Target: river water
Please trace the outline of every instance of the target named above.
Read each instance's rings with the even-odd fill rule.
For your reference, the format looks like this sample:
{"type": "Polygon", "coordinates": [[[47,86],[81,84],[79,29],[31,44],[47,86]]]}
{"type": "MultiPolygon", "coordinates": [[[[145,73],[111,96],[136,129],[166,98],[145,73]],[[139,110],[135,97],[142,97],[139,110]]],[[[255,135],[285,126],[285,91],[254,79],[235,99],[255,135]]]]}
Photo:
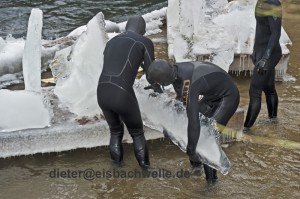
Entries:
{"type": "Polygon", "coordinates": [[[43,37],[46,39],[55,39],[66,35],[76,28],[82,25],[86,25],[89,20],[99,12],[103,12],[105,19],[117,22],[121,22],[127,20],[128,16],[135,14],[144,14],[166,6],[167,2],[164,0],[153,0],[149,1],[145,0],[120,0],[116,1],[106,0],[87,0],[83,1],[77,0],[48,0],[44,1],[40,0],[39,1],[17,0],[19,1],[11,0],[1,0],[0,5],[0,23],[1,27],[0,32],[0,36],[4,37],[11,33],[15,37],[21,37],[26,35],[27,27],[27,21],[32,8],[37,7],[43,11],[44,18],[43,19],[43,37]]]}
{"type": "MultiPolygon", "coordinates": [[[[219,182],[214,186],[207,186],[203,176],[188,176],[183,174],[191,169],[190,168],[187,156],[167,140],[148,141],[151,161],[153,167],[170,172],[172,176],[154,176],[147,178],[140,178],[138,174],[139,168],[134,157],[132,145],[128,144],[124,145],[125,155],[124,159],[125,165],[121,170],[117,170],[111,163],[108,148],[104,147],[89,149],[79,149],[65,152],[0,159],[0,198],[112,198],[239,198],[300,198],[300,149],[292,148],[288,149],[272,145],[260,144],[253,142],[237,142],[224,149],[232,164],[232,171],[226,176],[219,174],[219,182]],[[98,172],[99,176],[91,180],[84,179],[83,170],[87,172],[93,170],[98,172]],[[123,175],[136,171],[136,177],[123,175]],[[114,172],[114,176],[107,175],[103,176],[104,172],[114,172]],[[61,174],[59,178],[57,173],[61,174]]],[[[284,12],[283,25],[293,43],[289,48],[291,52],[288,73],[297,79],[292,82],[277,82],[276,86],[279,97],[279,104],[278,123],[274,124],[268,121],[265,101],[263,101],[261,112],[253,129],[248,133],[248,137],[257,136],[266,139],[273,139],[288,140],[300,143],[299,125],[300,117],[300,80],[299,76],[300,66],[300,3],[295,0],[283,4],[284,12]]],[[[43,33],[45,37],[49,38],[66,35],[70,30],[86,23],[89,19],[100,10],[93,7],[101,5],[108,19],[122,20],[123,17],[132,13],[147,13],[149,9],[157,9],[167,5],[165,1],[154,0],[148,1],[95,1],[78,1],[74,0],[66,1],[40,1],[34,5],[43,8],[46,23],[54,25],[43,33]]],[[[24,35],[24,30],[19,19],[28,14],[33,3],[24,0],[17,3],[13,1],[2,0],[0,4],[1,36],[11,33],[18,35],[24,35]],[[7,19],[11,14],[15,15],[12,19],[7,19]]],[[[246,110],[248,103],[248,90],[250,77],[242,73],[239,77],[232,75],[239,88],[241,95],[240,107],[246,110]]],[[[157,35],[151,36],[161,43],[155,43],[156,58],[166,58],[167,46],[164,42],[165,32],[157,35]]]]}

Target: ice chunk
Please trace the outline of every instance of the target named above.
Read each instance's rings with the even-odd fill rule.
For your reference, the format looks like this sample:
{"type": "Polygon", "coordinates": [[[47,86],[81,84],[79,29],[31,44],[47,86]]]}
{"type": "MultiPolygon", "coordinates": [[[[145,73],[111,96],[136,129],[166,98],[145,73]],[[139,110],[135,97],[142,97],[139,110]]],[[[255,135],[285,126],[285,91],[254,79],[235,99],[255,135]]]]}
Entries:
{"type": "MultiPolygon", "coordinates": [[[[70,111],[79,116],[93,116],[100,113],[101,111],[98,105],[96,95],[97,86],[99,77],[102,70],[103,62],[103,52],[108,38],[105,29],[105,23],[103,13],[98,13],[93,19],[88,22],[86,32],[83,32],[76,42],[72,47],[71,52],[69,50],[64,54],[66,67],[71,70],[70,74],[60,76],[54,91],[61,101],[69,107],[70,111]]],[[[61,62],[55,66],[60,67],[61,62]]],[[[64,69],[60,70],[64,72],[64,69]]],[[[54,67],[52,63],[52,68],[54,67]]]]}
{"type": "Polygon", "coordinates": [[[0,76],[7,74],[11,74],[15,73],[23,71],[22,70],[22,59],[23,51],[25,43],[24,39],[20,38],[21,39],[16,39],[10,35],[5,39],[7,40],[3,40],[1,45],[0,52],[0,76]]]}
{"type": "MultiPolygon", "coordinates": [[[[177,145],[182,151],[186,152],[187,142],[187,127],[188,121],[185,108],[182,103],[174,99],[176,96],[172,86],[166,87],[164,93],[160,94],[154,97],[149,90],[145,91],[143,88],[147,85],[144,75],[142,79],[135,81],[134,87],[145,125],[165,133],[165,135],[171,139],[173,143],[177,145]],[[152,96],[149,96],[150,93],[152,96]]],[[[218,137],[218,133],[214,127],[215,125],[214,120],[206,118],[202,118],[201,121],[201,132],[196,151],[199,155],[199,159],[203,162],[220,171],[224,174],[227,174],[230,168],[230,163],[226,155],[219,144],[218,137]]]]}
{"type": "Polygon", "coordinates": [[[234,56],[234,43],[231,35],[221,27],[214,24],[211,20],[212,16],[207,15],[207,9],[219,9],[224,6],[227,1],[207,1],[193,0],[188,2],[183,0],[168,0],[168,7],[167,28],[168,34],[168,55],[170,59],[176,60],[176,62],[191,61],[209,61],[220,66],[226,71],[228,71],[229,67],[233,60],[234,56]]]}
{"type": "MultiPolygon", "coordinates": [[[[229,171],[231,166],[230,162],[220,145],[220,141],[219,140],[220,136],[219,132],[215,129],[216,124],[215,120],[211,118],[207,118],[201,114],[199,114],[201,129],[200,136],[197,145],[196,150],[197,156],[198,154],[199,161],[212,167],[220,171],[222,174],[227,175],[229,171]]],[[[186,152],[187,142],[188,144],[187,137],[187,133],[182,133],[180,134],[176,131],[170,131],[164,126],[164,132],[165,136],[170,138],[174,144],[178,146],[182,151],[186,152]]]]}
{"type": "Polygon", "coordinates": [[[41,90],[41,36],[41,32],[43,24],[42,20],[43,16],[42,10],[38,9],[32,9],[31,14],[29,19],[27,35],[26,41],[24,49],[23,57],[22,61],[23,65],[23,73],[25,86],[25,90],[29,91],[40,92],[41,90]]]}
{"type": "Polygon", "coordinates": [[[27,39],[25,45],[23,60],[24,70],[25,91],[11,91],[4,89],[0,90],[0,131],[6,132],[7,131],[12,131],[31,128],[44,128],[50,124],[50,116],[48,110],[45,105],[41,92],[41,41],[42,19],[42,11],[38,9],[32,9],[28,24],[27,39]]]}
{"type": "Polygon", "coordinates": [[[41,95],[37,93],[25,91],[10,91],[6,89],[2,89],[0,92],[0,132],[14,131],[23,129],[34,128],[44,128],[50,124],[50,118],[49,113],[43,102],[43,99],[41,95]]]}

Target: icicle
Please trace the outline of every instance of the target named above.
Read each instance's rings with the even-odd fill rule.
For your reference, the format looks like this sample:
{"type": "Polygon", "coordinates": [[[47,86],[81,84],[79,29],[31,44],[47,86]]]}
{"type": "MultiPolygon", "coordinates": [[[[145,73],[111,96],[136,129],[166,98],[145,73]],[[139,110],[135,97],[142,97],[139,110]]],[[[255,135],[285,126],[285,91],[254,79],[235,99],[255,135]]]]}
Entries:
{"type": "Polygon", "coordinates": [[[240,68],[241,68],[240,70],[240,72],[242,68],[242,70],[245,70],[245,60],[247,57],[247,55],[243,54],[241,54],[240,57],[240,68]]]}

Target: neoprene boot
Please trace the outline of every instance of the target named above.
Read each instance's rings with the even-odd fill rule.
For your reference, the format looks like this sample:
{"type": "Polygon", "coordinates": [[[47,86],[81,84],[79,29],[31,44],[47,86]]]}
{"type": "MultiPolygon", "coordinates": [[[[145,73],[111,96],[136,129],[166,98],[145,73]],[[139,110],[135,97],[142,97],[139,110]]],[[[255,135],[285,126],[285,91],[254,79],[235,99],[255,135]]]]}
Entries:
{"type": "Polygon", "coordinates": [[[140,166],[143,170],[148,170],[150,168],[150,164],[148,150],[146,142],[144,135],[138,135],[140,136],[135,136],[133,139],[134,150],[136,158],[140,166]]]}
{"type": "Polygon", "coordinates": [[[217,170],[210,167],[208,165],[204,164],[204,171],[206,176],[206,180],[208,184],[212,184],[216,182],[218,178],[217,177],[217,170]]]}
{"type": "Polygon", "coordinates": [[[197,162],[190,160],[190,165],[191,163],[192,169],[191,174],[197,176],[201,176],[203,172],[202,169],[202,165],[204,165],[200,162],[197,162]]]}
{"type": "Polygon", "coordinates": [[[123,150],[122,141],[124,132],[111,132],[110,142],[110,146],[109,144],[111,158],[115,164],[121,166],[123,159],[123,150]]]}
{"type": "Polygon", "coordinates": [[[258,116],[259,113],[261,108],[261,102],[258,100],[253,101],[255,102],[250,102],[247,113],[246,119],[244,124],[244,128],[246,129],[250,129],[253,125],[258,116]]]}

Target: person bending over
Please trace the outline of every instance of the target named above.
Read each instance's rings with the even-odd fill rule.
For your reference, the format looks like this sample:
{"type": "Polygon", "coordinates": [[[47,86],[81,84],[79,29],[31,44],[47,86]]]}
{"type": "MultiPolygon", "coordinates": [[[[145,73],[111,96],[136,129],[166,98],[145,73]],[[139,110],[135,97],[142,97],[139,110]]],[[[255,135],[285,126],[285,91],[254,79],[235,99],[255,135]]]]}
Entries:
{"type": "MultiPolygon", "coordinates": [[[[149,79],[163,86],[166,86],[172,84],[177,95],[177,99],[181,99],[186,108],[188,120],[188,140],[187,151],[192,167],[201,167],[202,164],[196,154],[196,148],[200,133],[200,125],[199,112],[207,117],[214,118],[220,126],[226,126],[229,120],[238,108],[240,98],[238,89],[229,74],[215,64],[203,62],[184,62],[173,65],[164,60],[156,60],[149,66],[147,74],[149,79]],[[199,100],[199,95],[203,96],[201,100],[199,100]]],[[[207,182],[212,183],[216,182],[217,178],[216,170],[204,164],[204,169],[207,182]]],[[[218,130],[222,131],[222,127],[218,130]]]]}

